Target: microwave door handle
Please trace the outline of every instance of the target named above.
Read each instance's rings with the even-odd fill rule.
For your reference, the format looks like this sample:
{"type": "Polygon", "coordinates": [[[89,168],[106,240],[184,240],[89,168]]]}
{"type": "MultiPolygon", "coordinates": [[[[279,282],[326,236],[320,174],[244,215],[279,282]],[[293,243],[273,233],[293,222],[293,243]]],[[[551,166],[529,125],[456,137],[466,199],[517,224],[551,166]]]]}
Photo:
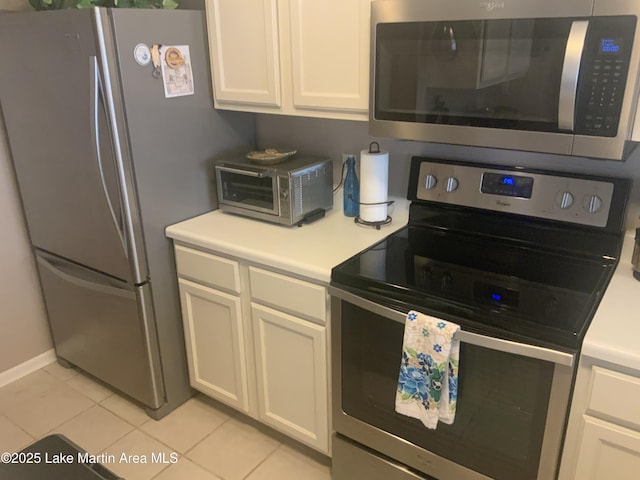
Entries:
{"type": "MultiPolygon", "coordinates": [[[[454,337],[461,342],[480,347],[550,362],[560,365],[572,367],[574,363],[574,355],[551,349],[473,333],[465,330],[459,330],[454,337]]],[[[406,313],[384,306],[332,286],[328,289],[330,295],[352,304],[356,306],[404,325],[406,317],[406,313]]]]}
{"type": "Polygon", "coordinates": [[[580,65],[584,48],[589,21],[576,21],[572,23],[569,35],[566,48],[561,78],[558,115],[558,128],[561,130],[574,131],[574,126],[575,112],[580,65]]]}
{"type": "Polygon", "coordinates": [[[267,171],[261,171],[259,172],[250,170],[246,170],[237,168],[233,168],[224,166],[218,166],[217,169],[219,170],[253,177],[262,178],[266,177],[268,173],[267,171]]]}

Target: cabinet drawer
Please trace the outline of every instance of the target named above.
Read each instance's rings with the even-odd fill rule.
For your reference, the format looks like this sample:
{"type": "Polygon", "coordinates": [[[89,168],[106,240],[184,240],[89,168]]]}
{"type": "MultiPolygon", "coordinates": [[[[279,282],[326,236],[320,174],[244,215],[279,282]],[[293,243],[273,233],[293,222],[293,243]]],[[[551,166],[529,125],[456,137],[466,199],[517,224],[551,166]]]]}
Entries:
{"type": "Polygon", "coordinates": [[[593,379],[592,392],[588,407],[591,412],[598,413],[614,418],[633,425],[640,429],[640,407],[638,403],[640,396],[640,378],[635,377],[598,367],[593,367],[593,379]]]}
{"type": "Polygon", "coordinates": [[[235,293],[240,293],[240,282],[239,267],[238,263],[232,260],[220,257],[207,253],[177,245],[176,244],[175,251],[177,270],[179,276],[235,293]]]}
{"type": "Polygon", "coordinates": [[[327,300],[326,288],[321,286],[254,267],[249,267],[250,274],[251,296],[253,300],[296,314],[304,316],[324,324],[326,322],[327,300]]]}

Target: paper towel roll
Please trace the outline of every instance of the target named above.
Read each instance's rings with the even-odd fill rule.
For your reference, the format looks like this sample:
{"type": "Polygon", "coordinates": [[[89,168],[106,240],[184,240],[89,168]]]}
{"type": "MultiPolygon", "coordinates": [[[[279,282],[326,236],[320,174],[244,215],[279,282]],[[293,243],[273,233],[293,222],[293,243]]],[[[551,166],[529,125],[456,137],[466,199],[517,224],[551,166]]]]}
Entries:
{"type": "Polygon", "coordinates": [[[370,222],[381,222],[387,219],[388,204],[384,203],[376,205],[366,205],[388,201],[388,165],[389,157],[388,152],[372,152],[369,150],[362,150],[360,156],[360,218],[365,221],[370,222]]]}

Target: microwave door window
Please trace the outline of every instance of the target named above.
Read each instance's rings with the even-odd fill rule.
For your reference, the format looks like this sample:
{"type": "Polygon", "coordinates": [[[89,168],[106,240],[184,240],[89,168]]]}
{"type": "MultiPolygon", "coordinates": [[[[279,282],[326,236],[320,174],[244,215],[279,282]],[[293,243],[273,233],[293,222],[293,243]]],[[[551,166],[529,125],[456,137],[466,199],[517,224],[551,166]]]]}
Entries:
{"type": "Polygon", "coordinates": [[[571,19],[519,19],[509,20],[398,23],[377,25],[376,54],[375,119],[425,123],[446,124],[546,131],[558,131],[558,103],[562,70],[568,35],[571,27],[571,19]]]}

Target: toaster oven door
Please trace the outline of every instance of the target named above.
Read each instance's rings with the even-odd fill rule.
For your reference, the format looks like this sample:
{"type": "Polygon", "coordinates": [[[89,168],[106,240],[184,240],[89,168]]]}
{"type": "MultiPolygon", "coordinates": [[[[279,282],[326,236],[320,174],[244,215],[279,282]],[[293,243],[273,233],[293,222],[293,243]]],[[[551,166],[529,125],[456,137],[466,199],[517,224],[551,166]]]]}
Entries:
{"type": "Polygon", "coordinates": [[[279,207],[277,178],[273,169],[253,169],[242,166],[234,166],[216,165],[218,198],[220,204],[276,216],[280,214],[279,207]]]}

